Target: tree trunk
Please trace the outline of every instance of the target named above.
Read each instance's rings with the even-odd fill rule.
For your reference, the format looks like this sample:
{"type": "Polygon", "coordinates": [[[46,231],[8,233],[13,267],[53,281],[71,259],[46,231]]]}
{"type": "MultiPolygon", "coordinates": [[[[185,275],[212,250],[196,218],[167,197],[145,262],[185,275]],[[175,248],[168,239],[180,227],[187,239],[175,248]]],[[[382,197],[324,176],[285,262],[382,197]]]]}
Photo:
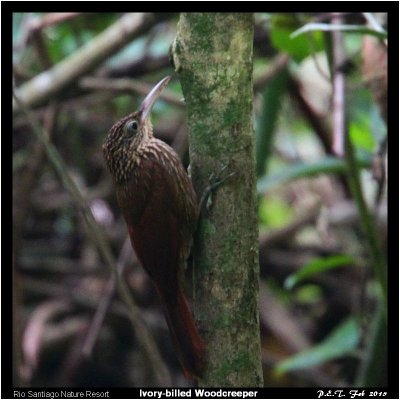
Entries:
{"type": "Polygon", "coordinates": [[[179,75],[187,107],[190,147],[191,171],[193,182],[199,197],[208,184],[211,174],[226,176],[234,171],[235,175],[226,180],[212,195],[212,202],[203,214],[195,242],[195,281],[194,311],[202,335],[207,345],[207,369],[203,379],[198,383],[202,386],[248,387],[262,386],[262,377],[258,307],[258,236],[254,137],[252,119],[252,68],[253,14],[188,13],[181,14],[177,33],[172,52],[175,68],[179,75]]]}

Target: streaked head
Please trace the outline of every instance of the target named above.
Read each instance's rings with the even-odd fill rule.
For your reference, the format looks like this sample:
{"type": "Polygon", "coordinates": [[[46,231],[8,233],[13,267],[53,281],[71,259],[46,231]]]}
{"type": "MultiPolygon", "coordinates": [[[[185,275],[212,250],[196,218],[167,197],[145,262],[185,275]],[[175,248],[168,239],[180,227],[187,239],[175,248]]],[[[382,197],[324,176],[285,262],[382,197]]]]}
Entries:
{"type": "Polygon", "coordinates": [[[103,146],[103,153],[108,167],[116,182],[120,183],[128,179],[135,161],[135,152],[141,144],[153,137],[153,133],[150,118],[150,113],[153,106],[171,79],[168,75],[160,81],[148,94],[137,111],[123,118],[114,124],[108,133],[103,146]]]}

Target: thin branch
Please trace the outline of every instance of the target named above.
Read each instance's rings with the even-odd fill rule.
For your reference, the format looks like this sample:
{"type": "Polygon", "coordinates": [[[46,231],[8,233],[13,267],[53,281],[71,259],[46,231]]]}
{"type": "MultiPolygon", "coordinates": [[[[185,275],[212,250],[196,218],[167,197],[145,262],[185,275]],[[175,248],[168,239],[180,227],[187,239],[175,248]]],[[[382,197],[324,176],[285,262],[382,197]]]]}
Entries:
{"type": "Polygon", "coordinates": [[[106,78],[134,77],[139,77],[149,73],[156,72],[162,69],[170,67],[169,59],[168,55],[161,55],[156,57],[146,54],[141,59],[137,60],[131,60],[127,62],[120,65],[114,66],[106,66],[99,71],[99,76],[106,78]]]}
{"type": "MultiPolygon", "coordinates": [[[[55,25],[76,17],[82,14],[83,13],[73,12],[66,12],[64,13],[49,13],[43,16],[38,23],[35,24],[35,30],[41,30],[50,26],[55,25]]],[[[89,13],[85,13],[86,16],[89,13]]]]}
{"type": "Polygon", "coordinates": [[[379,283],[381,288],[383,300],[385,307],[385,312],[387,317],[387,263],[380,239],[378,235],[379,230],[375,225],[374,219],[368,208],[362,189],[360,178],[359,168],[356,161],[355,152],[351,139],[346,135],[346,148],[345,157],[349,176],[349,180],[353,197],[357,207],[360,218],[361,227],[366,237],[369,252],[371,256],[371,263],[375,276],[379,283]]]}
{"type": "Polygon", "coordinates": [[[300,318],[281,302],[267,285],[263,284],[260,287],[259,300],[260,318],[260,322],[268,329],[285,344],[285,347],[292,352],[299,352],[311,346],[311,342],[304,332],[304,328],[300,322],[300,318]]]}
{"type": "Polygon", "coordinates": [[[372,167],[372,176],[374,180],[375,180],[377,184],[377,188],[375,196],[375,207],[378,209],[384,194],[384,190],[386,186],[387,178],[387,167],[385,164],[387,160],[386,158],[387,152],[387,135],[381,143],[376,153],[373,158],[372,167]]]}
{"type": "MultiPolygon", "coordinates": [[[[103,296],[97,308],[97,309],[87,333],[82,348],[82,353],[85,358],[90,356],[107,313],[111,306],[116,290],[115,276],[113,274],[109,279],[104,290],[103,296]]],[[[120,256],[117,264],[118,274],[122,276],[126,265],[127,265],[132,258],[133,253],[129,238],[127,237],[122,248],[120,256]]]]}
{"type": "MultiPolygon", "coordinates": [[[[79,290],[72,290],[64,285],[47,280],[27,277],[25,276],[21,285],[24,291],[28,296],[31,295],[42,297],[59,298],[66,298],[75,305],[78,305],[86,309],[92,310],[96,310],[98,306],[98,300],[97,296],[93,296],[91,292],[79,290]]],[[[127,318],[129,312],[122,302],[117,302],[111,306],[110,314],[123,318],[127,318]]]]}
{"type": "MultiPolygon", "coordinates": [[[[147,95],[153,86],[133,79],[127,79],[123,78],[117,79],[100,78],[92,77],[85,77],[80,80],[79,85],[82,89],[94,89],[120,91],[126,92],[127,91],[143,96],[147,95]]],[[[169,90],[167,88],[160,96],[164,101],[181,109],[184,109],[185,105],[181,98],[169,90]]]]}
{"type": "MultiPolygon", "coordinates": [[[[363,13],[362,13],[368,24],[371,28],[381,33],[385,33],[386,32],[376,17],[375,17],[373,13],[369,13],[365,12],[363,13]]],[[[386,47],[387,47],[388,43],[387,39],[385,39],[381,42],[383,42],[386,47]]]]}
{"type": "Polygon", "coordinates": [[[19,49],[25,47],[29,42],[34,35],[40,32],[44,29],[50,26],[55,25],[76,17],[83,13],[71,12],[67,12],[65,13],[50,13],[46,14],[41,18],[34,15],[28,15],[24,24],[21,24],[23,32],[19,41],[14,48],[19,49]]]}
{"type": "MultiPolygon", "coordinates": [[[[333,52],[333,146],[332,146],[334,154],[342,158],[344,154],[345,121],[345,78],[342,69],[345,61],[343,37],[343,32],[339,30],[335,30],[332,32],[333,52]]],[[[338,25],[342,23],[342,17],[340,13],[335,13],[332,17],[332,24],[337,24],[338,25]]]]}
{"type": "MultiPolygon", "coordinates": [[[[322,145],[326,153],[328,154],[335,155],[331,146],[331,138],[332,134],[326,125],[317,113],[305,98],[301,90],[301,86],[300,82],[290,75],[289,78],[289,88],[290,92],[302,113],[310,125],[314,130],[322,145]]],[[[344,174],[339,174],[338,178],[343,188],[346,195],[349,195],[349,190],[347,180],[344,174]]]]}
{"type": "MultiPolygon", "coordinates": [[[[67,99],[59,100],[59,103],[62,107],[63,111],[67,113],[71,116],[74,116],[76,110],[88,109],[96,106],[103,103],[109,103],[114,97],[113,93],[107,92],[102,92],[100,93],[96,92],[75,97],[67,99]]],[[[13,129],[22,129],[25,127],[30,125],[24,113],[14,117],[13,124],[13,129]]],[[[46,107],[42,107],[31,110],[31,114],[34,120],[38,121],[43,118],[47,109],[47,105],[46,107]]]]}
{"type": "Polygon", "coordinates": [[[70,310],[71,306],[66,300],[56,300],[54,301],[46,302],[36,308],[30,317],[23,333],[22,342],[22,346],[24,357],[24,363],[21,367],[21,377],[26,384],[30,383],[32,377],[36,370],[39,363],[39,355],[42,344],[43,337],[47,322],[56,315],[70,310]]]}
{"type": "Polygon", "coordinates": [[[289,77],[289,87],[290,93],[293,99],[296,103],[302,113],[315,132],[321,142],[324,149],[327,154],[332,154],[331,145],[331,133],[326,125],[314,109],[310,104],[305,98],[302,93],[301,86],[300,82],[291,75],[289,77]]]}
{"type": "Polygon", "coordinates": [[[281,71],[287,67],[290,59],[289,55],[283,54],[279,54],[273,61],[267,70],[263,74],[259,76],[255,79],[253,88],[254,92],[259,91],[275,78],[281,71]]]}

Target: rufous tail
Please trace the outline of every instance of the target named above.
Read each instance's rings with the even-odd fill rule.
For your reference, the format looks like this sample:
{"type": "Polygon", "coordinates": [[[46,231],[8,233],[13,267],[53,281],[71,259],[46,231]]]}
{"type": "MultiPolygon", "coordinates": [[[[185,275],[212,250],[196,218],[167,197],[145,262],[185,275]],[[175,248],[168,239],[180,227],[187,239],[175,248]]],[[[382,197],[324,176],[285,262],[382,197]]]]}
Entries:
{"type": "Polygon", "coordinates": [[[165,295],[159,291],[161,297],[165,306],[167,323],[173,340],[177,350],[179,359],[183,369],[184,373],[187,378],[196,378],[201,377],[204,369],[204,361],[205,345],[199,334],[194,322],[193,317],[188,305],[184,294],[180,288],[173,294],[165,295]]]}

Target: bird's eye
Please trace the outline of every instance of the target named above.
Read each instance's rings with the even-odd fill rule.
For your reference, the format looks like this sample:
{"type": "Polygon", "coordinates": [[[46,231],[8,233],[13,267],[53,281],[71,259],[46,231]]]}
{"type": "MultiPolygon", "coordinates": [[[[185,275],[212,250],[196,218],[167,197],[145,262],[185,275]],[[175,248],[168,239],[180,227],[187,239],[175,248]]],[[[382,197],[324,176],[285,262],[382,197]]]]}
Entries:
{"type": "Polygon", "coordinates": [[[135,120],[130,120],[125,126],[125,134],[127,137],[131,137],[137,133],[138,129],[138,122],[135,120]]]}

